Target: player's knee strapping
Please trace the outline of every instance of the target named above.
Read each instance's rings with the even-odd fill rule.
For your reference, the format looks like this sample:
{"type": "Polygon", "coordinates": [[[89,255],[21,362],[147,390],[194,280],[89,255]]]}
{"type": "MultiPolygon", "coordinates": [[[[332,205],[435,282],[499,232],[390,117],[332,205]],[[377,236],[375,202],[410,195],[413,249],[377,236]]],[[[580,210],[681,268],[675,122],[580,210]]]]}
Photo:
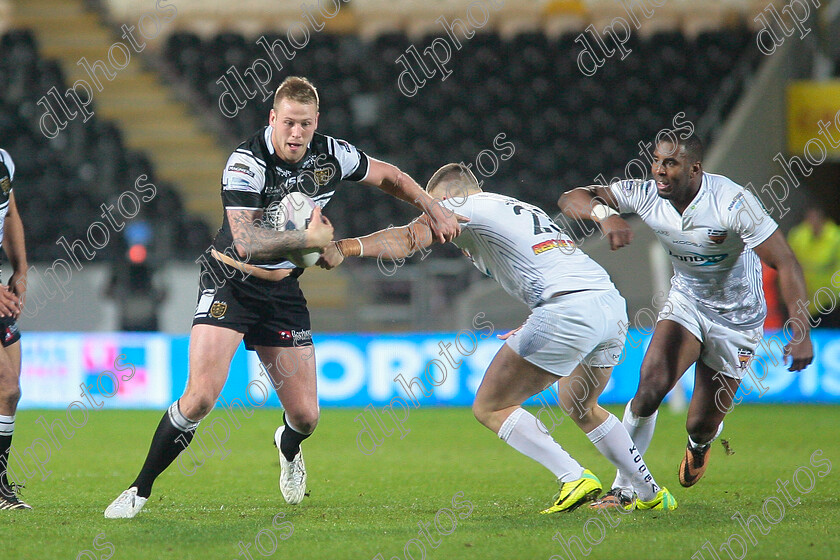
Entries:
{"type": "Polygon", "coordinates": [[[171,404],[166,414],[170,422],[178,431],[183,432],[174,440],[186,449],[194,437],[195,433],[200,421],[194,421],[187,418],[180,410],[180,399],[171,404]]]}
{"type": "Polygon", "coordinates": [[[190,476],[195,473],[198,467],[204,465],[204,459],[200,454],[202,453],[208,457],[213,455],[213,451],[208,451],[205,447],[203,442],[199,439],[199,444],[202,449],[198,453],[190,446],[200,421],[193,421],[189,419],[180,411],[179,400],[173,403],[168,409],[167,414],[169,421],[177,430],[181,432],[175,439],[176,443],[183,448],[186,453],[179,453],[178,458],[178,464],[179,468],[185,475],[190,476]],[[187,464],[191,458],[192,464],[188,466],[187,464]]]}
{"type": "MultiPolygon", "coordinates": [[[[219,451],[221,460],[225,458],[229,455],[231,451],[225,447],[231,435],[231,430],[225,418],[221,417],[215,417],[207,423],[202,435],[198,439],[204,452],[208,457],[214,455],[214,449],[208,449],[202,440],[202,436],[207,435],[212,441],[215,447],[219,451]]],[[[171,423],[179,430],[183,432],[177,439],[185,449],[189,445],[195,434],[200,421],[195,421],[188,418],[180,411],[179,401],[177,401],[170,406],[168,413],[171,423]]]]}
{"type": "Polygon", "coordinates": [[[170,406],[168,410],[169,421],[179,430],[185,432],[193,432],[193,434],[201,421],[194,421],[189,419],[181,412],[179,404],[180,402],[180,398],[170,406]]]}

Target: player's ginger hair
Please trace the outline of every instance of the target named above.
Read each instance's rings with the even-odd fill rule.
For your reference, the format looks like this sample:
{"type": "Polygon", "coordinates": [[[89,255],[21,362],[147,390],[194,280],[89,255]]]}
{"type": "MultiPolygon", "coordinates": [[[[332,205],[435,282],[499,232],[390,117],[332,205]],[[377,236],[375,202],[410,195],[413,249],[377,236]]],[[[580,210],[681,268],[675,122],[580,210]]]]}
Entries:
{"type": "Polygon", "coordinates": [[[272,106],[275,110],[283,99],[289,99],[304,104],[314,104],[317,112],[319,108],[319,98],[316,87],[305,77],[293,76],[288,76],[276,89],[272,106]]]}
{"type": "Polygon", "coordinates": [[[465,165],[458,163],[448,163],[437,170],[429,180],[426,186],[427,193],[434,198],[441,200],[447,198],[462,198],[468,195],[482,191],[479,183],[477,179],[470,169],[465,165]]]}

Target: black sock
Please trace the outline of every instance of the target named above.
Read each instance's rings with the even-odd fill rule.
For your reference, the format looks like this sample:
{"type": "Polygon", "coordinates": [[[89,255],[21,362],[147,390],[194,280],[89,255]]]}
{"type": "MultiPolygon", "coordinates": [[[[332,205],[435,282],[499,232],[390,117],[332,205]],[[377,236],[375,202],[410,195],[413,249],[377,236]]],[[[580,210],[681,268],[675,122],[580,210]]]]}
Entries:
{"type": "Polygon", "coordinates": [[[281,437],[280,449],[284,456],[289,461],[293,461],[300,449],[300,443],[312,434],[302,434],[293,429],[286,421],[285,412],[283,418],[285,428],[281,437]]]}
{"type": "Polygon", "coordinates": [[[138,487],[138,496],[146,498],[150,496],[154,481],[178,456],[189,444],[193,438],[195,430],[182,431],[172,423],[168,410],[161,420],[152,439],[151,445],[144,464],[136,480],[130,486],[138,487]]]}
{"type": "Polygon", "coordinates": [[[8,495],[12,493],[10,485],[7,476],[7,467],[9,458],[12,436],[10,435],[2,435],[0,438],[0,492],[8,495]]]}

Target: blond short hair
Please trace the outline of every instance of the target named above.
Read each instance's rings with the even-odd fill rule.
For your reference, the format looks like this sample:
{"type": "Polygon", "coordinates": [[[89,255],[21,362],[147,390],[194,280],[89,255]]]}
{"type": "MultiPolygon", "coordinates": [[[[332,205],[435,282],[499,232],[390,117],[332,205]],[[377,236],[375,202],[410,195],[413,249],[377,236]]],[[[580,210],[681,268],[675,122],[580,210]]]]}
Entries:
{"type": "Polygon", "coordinates": [[[316,87],[305,77],[289,76],[277,87],[274,97],[273,108],[277,108],[283,99],[289,99],[304,104],[314,104],[317,112],[319,108],[319,98],[316,87]]]}
{"type": "Polygon", "coordinates": [[[431,196],[439,198],[446,197],[460,197],[477,192],[482,192],[477,178],[467,166],[460,163],[449,163],[438,169],[429,180],[426,186],[426,190],[431,196]]]}

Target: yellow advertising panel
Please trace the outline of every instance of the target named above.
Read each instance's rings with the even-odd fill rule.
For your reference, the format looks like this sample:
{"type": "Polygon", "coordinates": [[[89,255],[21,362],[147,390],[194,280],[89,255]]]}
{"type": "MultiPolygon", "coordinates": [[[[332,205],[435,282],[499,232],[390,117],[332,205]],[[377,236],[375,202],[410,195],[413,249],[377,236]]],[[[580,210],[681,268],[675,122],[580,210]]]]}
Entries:
{"type": "Polygon", "coordinates": [[[791,154],[802,154],[807,148],[817,159],[821,158],[818,153],[822,145],[830,158],[840,158],[840,79],[830,81],[798,81],[788,84],[787,95],[788,149],[791,154]]]}

